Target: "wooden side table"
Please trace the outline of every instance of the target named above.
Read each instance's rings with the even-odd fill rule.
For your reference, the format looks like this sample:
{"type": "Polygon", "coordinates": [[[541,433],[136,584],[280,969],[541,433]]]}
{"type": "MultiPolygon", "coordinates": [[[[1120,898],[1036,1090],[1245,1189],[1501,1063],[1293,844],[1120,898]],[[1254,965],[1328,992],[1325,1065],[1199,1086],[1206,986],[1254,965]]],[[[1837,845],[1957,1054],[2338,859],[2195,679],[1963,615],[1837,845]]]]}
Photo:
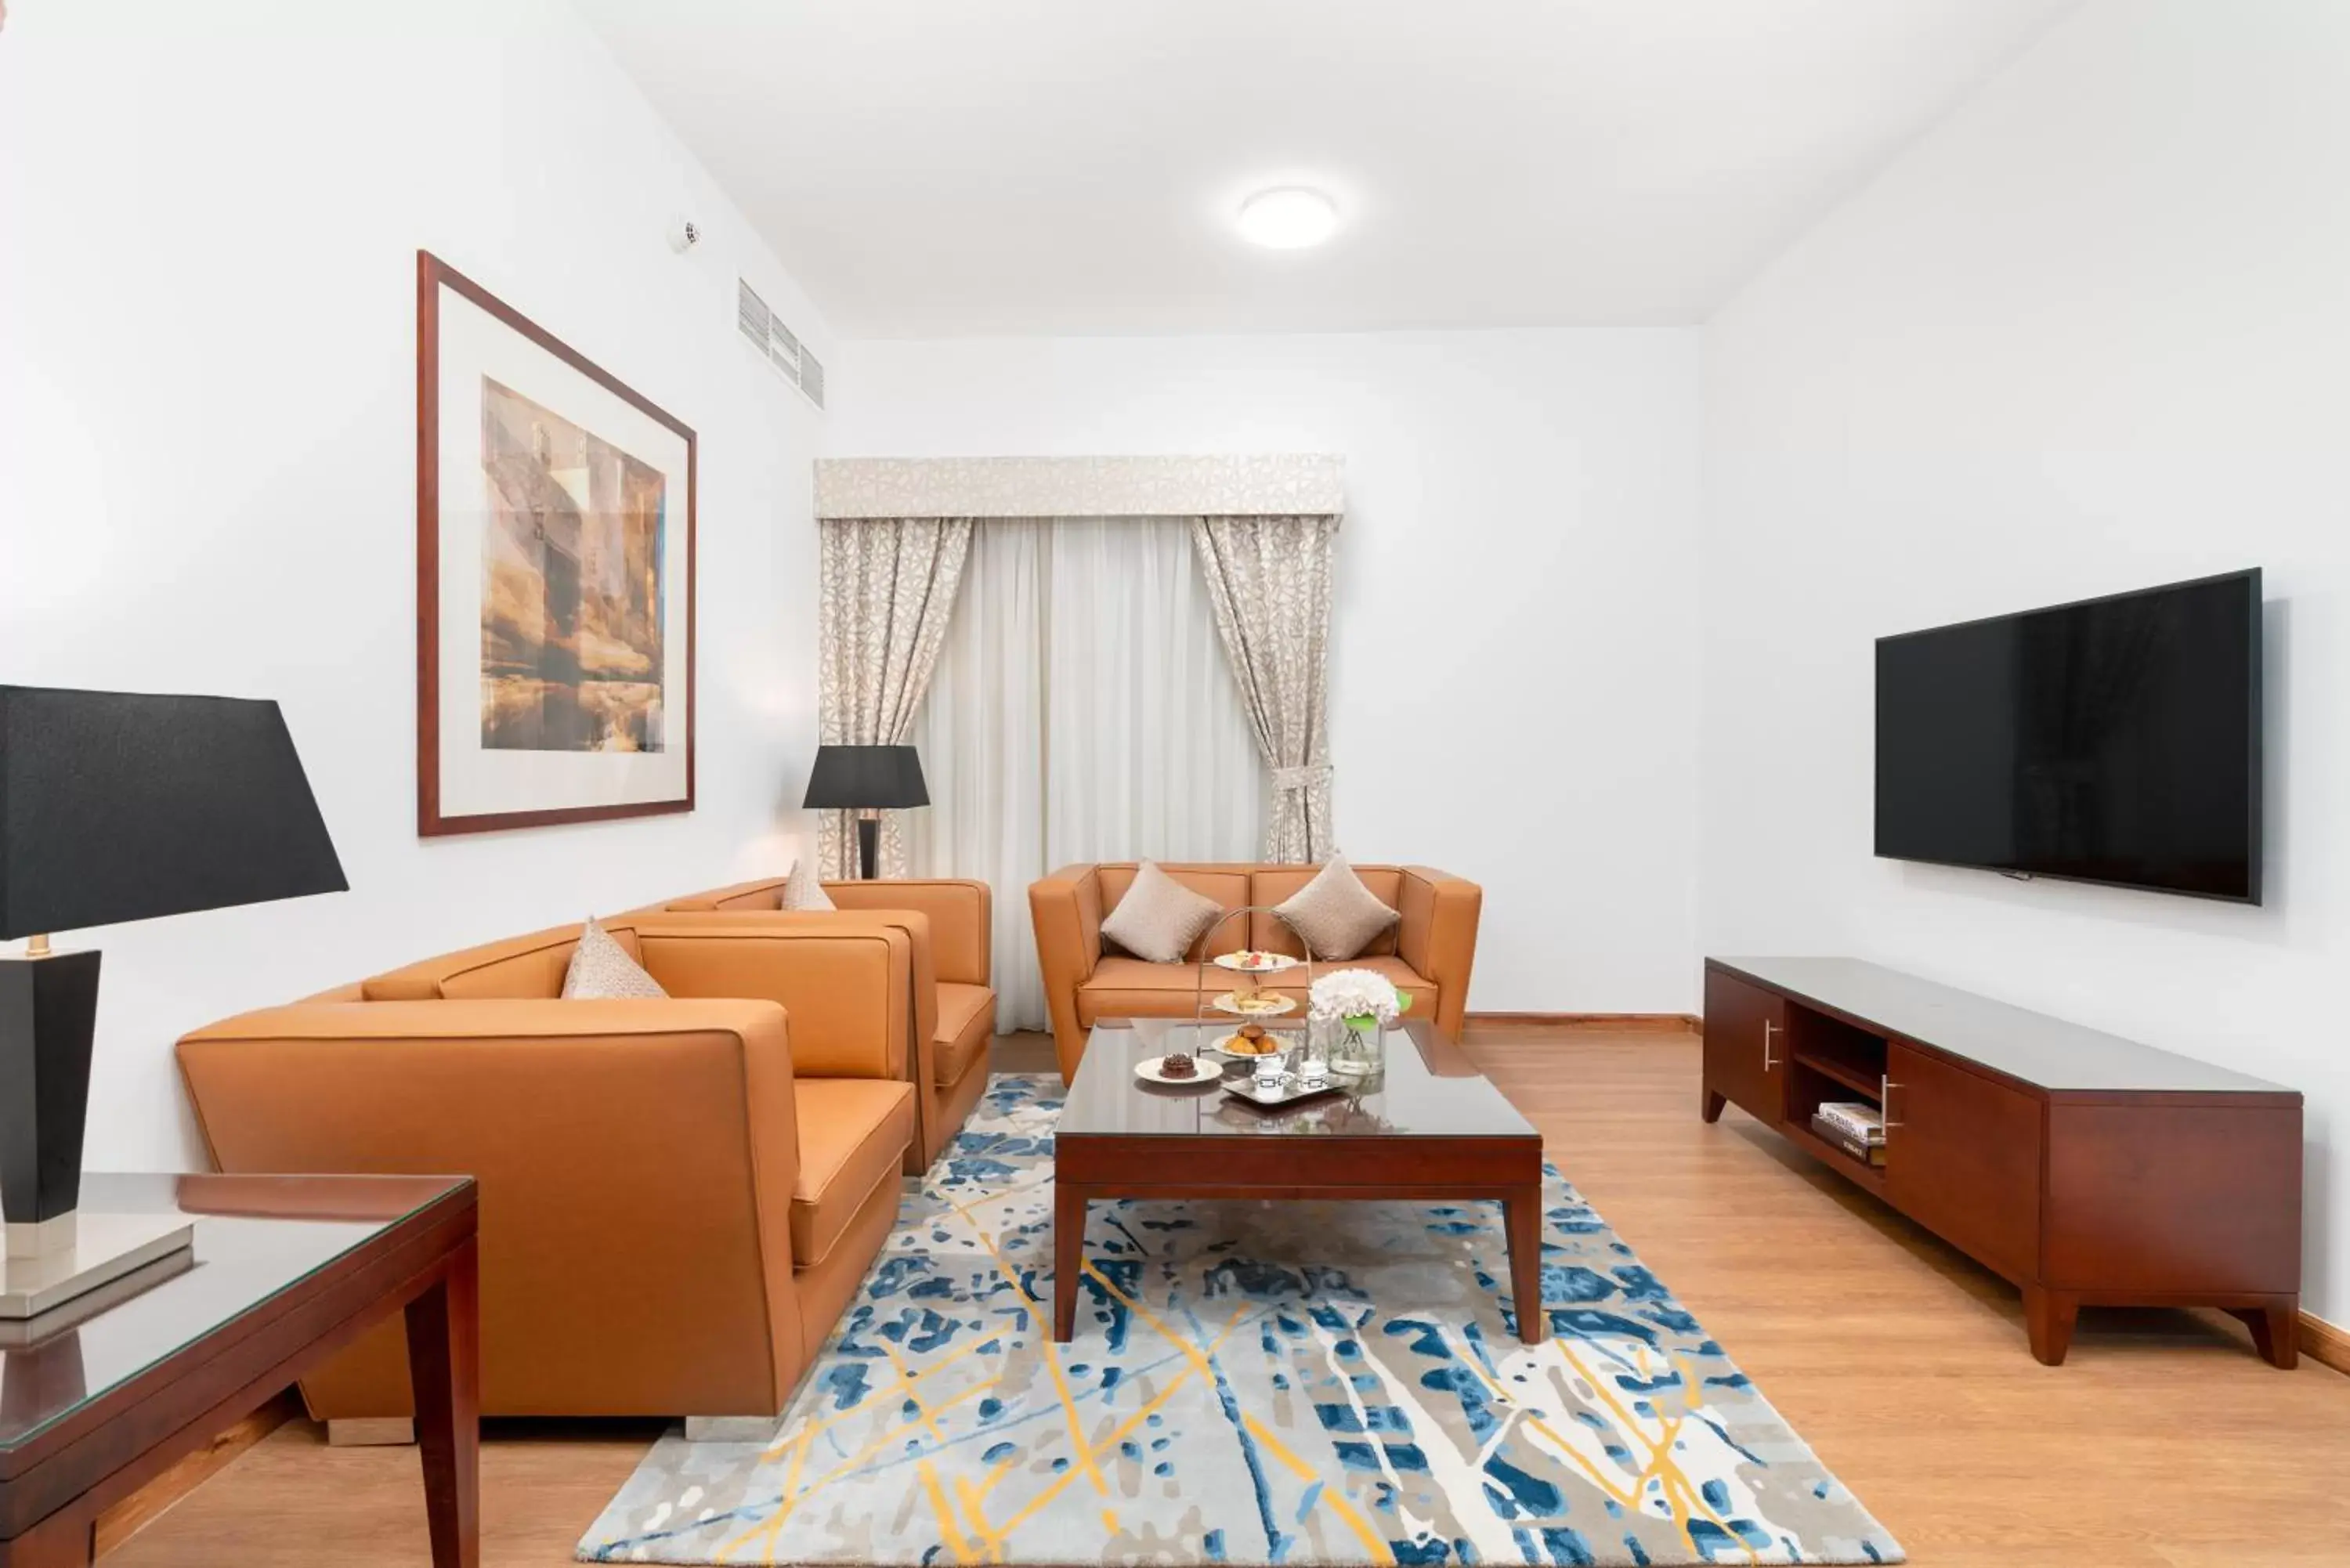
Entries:
{"type": "Polygon", "coordinates": [[[83,1182],[84,1202],[96,1210],[182,1212],[197,1221],[192,1251],[158,1263],[141,1289],[77,1316],[71,1305],[22,1325],[24,1344],[0,1346],[0,1568],[78,1568],[92,1562],[97,1517],[269,1399],[396,1309],[404,1312],[435,1568],[478,1568],[477,1194],[472,1179],[390,1176],[89,1175],[83,1182]]]}

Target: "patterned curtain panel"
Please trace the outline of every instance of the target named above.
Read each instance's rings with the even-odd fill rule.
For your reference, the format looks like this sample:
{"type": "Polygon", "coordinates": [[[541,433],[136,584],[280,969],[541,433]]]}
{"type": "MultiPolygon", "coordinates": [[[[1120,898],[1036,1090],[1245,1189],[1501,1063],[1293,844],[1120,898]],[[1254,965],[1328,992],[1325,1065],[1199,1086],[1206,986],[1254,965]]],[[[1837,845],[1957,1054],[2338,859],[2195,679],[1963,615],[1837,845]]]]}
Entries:
{"type": "MultiPolygon", "coordinates": [[[[820,522],[819,738],[824,743],[898,744],[906,742],[934,669],[968,555],[972,522],[967,518],[827,519],[820,522]]],[[[857,876],[853,813],[826,812],[820,814],[817,866],[824,877],[845,878],[857,876]]],[[[898,813],[885,814],[878,870],[885,878],[906,876],[907,857],[898,813]]]]}
{"type": "Polygon", "coordinates": [[[1336,517],[1332,515],[1206,516],[1192,521],[1192,540],[1212,598],[1216,623],[1273,782],[1263,857],[1273,862],[1320,862],[1333,853],[1330,768],[1327,745],[1327,667],[1336,517]]]}

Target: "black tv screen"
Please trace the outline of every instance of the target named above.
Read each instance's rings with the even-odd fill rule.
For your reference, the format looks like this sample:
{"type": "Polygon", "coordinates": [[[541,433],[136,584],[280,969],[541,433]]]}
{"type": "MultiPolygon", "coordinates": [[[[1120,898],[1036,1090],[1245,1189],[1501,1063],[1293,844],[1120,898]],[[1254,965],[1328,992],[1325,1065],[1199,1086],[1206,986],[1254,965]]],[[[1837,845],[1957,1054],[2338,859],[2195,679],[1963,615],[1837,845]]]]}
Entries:
{"type": "Polygon", "coordinates": [[[1877,648],[1876,854],[1883,857],[2259,902],[2261,852],[2261,576],[2256,570],[1879,639],[1877,648]]]}

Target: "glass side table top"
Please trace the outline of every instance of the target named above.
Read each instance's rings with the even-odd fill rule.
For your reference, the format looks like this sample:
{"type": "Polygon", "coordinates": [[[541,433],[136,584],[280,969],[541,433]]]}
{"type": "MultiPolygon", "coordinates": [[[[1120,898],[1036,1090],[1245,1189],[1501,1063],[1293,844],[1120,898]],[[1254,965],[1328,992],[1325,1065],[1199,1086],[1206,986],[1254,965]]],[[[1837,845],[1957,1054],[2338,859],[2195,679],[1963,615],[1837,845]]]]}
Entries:
{"type": "MultiPolygon", "coordinates": [[[[1385,1071],[1360,1089],[1339,1079],[1335,1093],[1267,1112],[1238,1102],[1212,1084],[1225,1059],[1200,1053],[1232,1029],[1230,1023],[1139,1019],[1098,1022],[1093,1028],[1075,1081],[1070,1086],[1055,1136],[1347,1137],[1537,1137],[1536,1131],[1451,1040],[1424,1021],[1405,1021],[1388,1033],[1385,1071]],[[1207,1076],[1197,1085],[1162,1086],[1138,1080],[1133,1066],[1145,1059],[1177,1052],[1194,1054],[1207,1076]]],[[[1302,1029],[1267,1027],[1286,1044],[1303,1044],[1302,1029]]],[[[1228,1070],[1249,1072],[1244,1062],[1228,1070]]]]}
{"type": "Polygon", "coordinates": [[[421,1212],[464,1190],[469,1179],[462,1177],[172,1175],[92,1173],[83,1178],[80,1204],[85,1212],[182,1213],[195,1223],[192,1245],[79,1301],[0,1329],[0,1452],[12,1449],[421,1212]]]}

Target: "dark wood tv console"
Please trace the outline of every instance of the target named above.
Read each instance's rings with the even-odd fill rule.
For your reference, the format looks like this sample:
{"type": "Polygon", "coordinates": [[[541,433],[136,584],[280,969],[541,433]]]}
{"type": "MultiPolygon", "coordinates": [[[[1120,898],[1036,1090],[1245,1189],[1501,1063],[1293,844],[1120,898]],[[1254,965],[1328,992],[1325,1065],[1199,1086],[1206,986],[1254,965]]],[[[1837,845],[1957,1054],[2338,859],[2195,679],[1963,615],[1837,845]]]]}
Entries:
{"type": "Polygon", "coordinates": [[[2079,1305],[2198,1305],[2225,1309],[2249,1324],[2258,1352],[2280,1368],[2294,1366],[2301,1262],[2302,1095],[2282,1086],[1856,960],[1835,958],[1716,958],[1706,961],[1702,1116],[1711,1123],[1732,1102],[1826,1165],[2022,1288],[2032,1353],[2051,1366],[2064,1360],[2079,1305]],[[1886,1128],[1880,1166],[1864,1162],[1811,1130],[1818,1106],[1841,1099],[1879,1106],[1886,1128]]]}

